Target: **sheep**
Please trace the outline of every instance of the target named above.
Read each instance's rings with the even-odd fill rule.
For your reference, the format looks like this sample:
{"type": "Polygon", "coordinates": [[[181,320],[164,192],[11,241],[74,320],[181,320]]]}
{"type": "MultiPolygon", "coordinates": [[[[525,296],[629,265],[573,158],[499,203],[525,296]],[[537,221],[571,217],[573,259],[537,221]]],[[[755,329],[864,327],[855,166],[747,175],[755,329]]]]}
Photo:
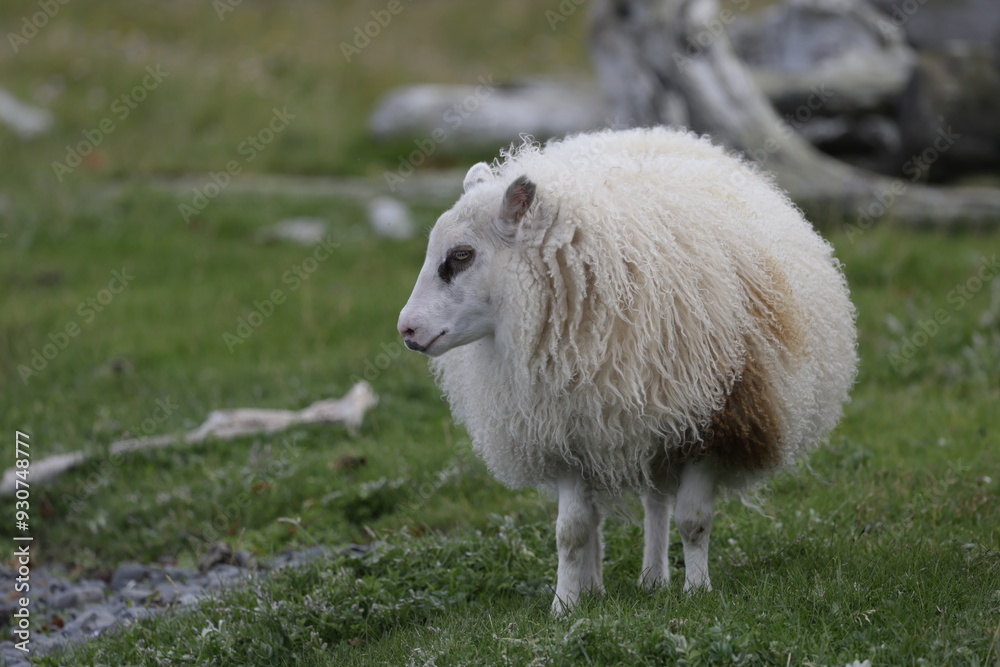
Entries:
{"type": "Polygon", "coordinates": [[[762,172],[703,137],[657,127],[581,134],[540,146],[530,141],[504,151],[492,165],[475,164],[464,179],[464,193],[430,231],[425,261],[397,325],[407,348],[429,355],[432,373],[492,474],[509,488],[554,487],[558,504],[556,527],[558,566],[552,612],[570,611],[583,591],[603,592],[601,514],[626,492],[641,495],[645,542],[639,584],[649,590],[669,583],[668,538],[672,510],[682,539],[686,591],[710,588],[708,549],[716,493],[727,490],[743,494],[805,453],[838,423],[857,369],[855,315],[840,263],[795,205],[762,172]]]}

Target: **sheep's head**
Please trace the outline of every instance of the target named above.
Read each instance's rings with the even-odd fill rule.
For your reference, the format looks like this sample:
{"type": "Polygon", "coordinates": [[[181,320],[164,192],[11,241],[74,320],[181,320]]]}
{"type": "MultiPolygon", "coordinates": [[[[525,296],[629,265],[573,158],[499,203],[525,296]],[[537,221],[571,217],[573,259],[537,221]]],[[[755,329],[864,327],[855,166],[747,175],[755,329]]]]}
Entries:
{"type": "Polygon", "coordinates": [[[464,181],[465,193],[452,209],[441,215],[430,234],[425,261],[407,303],[399,315],[398,328],[408,348],[432,356],[437,356],[453,348],[473,342],[494,333],[497,313],[492,290],[497,283],[492,273],[497,253],[508,252],[514,244],[518,226],[534,200],[536,186],[524,175],[508,185],[495,178],[487,164],[479,163],[471,168],[464,181]]]}

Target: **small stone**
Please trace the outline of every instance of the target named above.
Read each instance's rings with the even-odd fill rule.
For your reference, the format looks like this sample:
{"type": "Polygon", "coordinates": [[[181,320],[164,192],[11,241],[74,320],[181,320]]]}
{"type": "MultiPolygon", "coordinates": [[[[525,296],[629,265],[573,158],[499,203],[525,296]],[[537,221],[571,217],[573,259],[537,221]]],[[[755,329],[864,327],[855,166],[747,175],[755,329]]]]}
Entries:
{"type": "Polygon", "coordinates": [[[187,606],[195,604],[199,602],[202,596],[200,594],[192,593],[183,593],[177,600],[178,604],[182,606],[187,606]]]}
{"type": "Polygon", "coordinates": [[[72,607],[79,607],[104,601],[104,592],[101,588],[89,587],[75,587],[54,596],[48,606],[54,610],[60,610],[72,607]]]}
{"type": "Polygon", "coordinates": [[[120,619],[123,623],[123,625],[128,626],[137,621],[150,616],[155,613],[154,610],[147,607],[138,606],[134,606],[124,610],[120,615],[120,619]]]}
{"type": "Polygon", "coordinates": [[[141,602],[153,596],[155,592],[146,586],[131,586],[119,591],[119,596],[124,599],[135,602],[141,602]]]}
{"type": "Polygon", "coordinates": [[[4,641],[0,643],[0,664],[10,667],[28,667],[30,664],[28,660],[28,654],[16,648],[12,641],[4,641]]]}
{"type": "Polygon", "coordinates": [[[87,635],[94,635],[102,631],[115,624],[116,620],[115,616],[102,607],[93,607],[82,612],[64,627],[63,632],[63,636],[70,636],[77,632],[83,633],[87,635]]]}
{"type": "Polygon", "coordinates": [[[24,139],[28,139],[36,135],[46,133],[53,125],[54,117],[51,111],[24,102],[15,97],[5,89],[0,88],[0,123],[7,127],[24,139]]]}
{"type": "Polygon", "coordinates": [[[157,602],[161,605],[168,606],[179,603],[181,598],[186,595],[191,595],[199,597],[203,589],[203,585],[178,583],[163,582],[156,586],[156,592],[158,596],[157,602]]]}
{"type": "Polygon", "coordinates": [[[324,241],[327,233],[327,223],[323,219],[307,217],[298,217],[281,220],[270,227],[260,231],[257,236],[259,242],[266,243],[282,240],[288,241],[308,246],[316,245],[324,241]]]}
{"type": "Polygon", "coordinates": [[[112,576],[110,584],[115,591],[119,591],[127,586],[132,582],[140,583],[148,577],[151,569],[148,567],[137,564],[124,564],[119,567],[112,576]]]}
{"type": "Polygon", "coordinates": [[[407,207],[401,201],[388,197],[377,197],[368,204],[368,214],[372,228],[378,235],[399,240],[405,240],[413,237],[415,229],[407,207]]]}
{"type": "Polygon", "coordinates": [[[220,541],[213,543],[199,560],[198,567],[201,572],[206,572],[210,570],[217,564],[232,564],[234,561],[234,552],[232,548],[229,544],[220,541]]]}
{"type": "Polygon", "coordinates": [[[167,576],[165,570],[158,568],[151,568],[149,572],[145,583],[149,585],[155,585],[167,580],[167,576]]]}
{"type": "Polygon", "coordinates": [[[256,561],[248,550],[241,550],[236,553],[234,559],[237,566],[241,568],[252,569],[256,567],[256,561]]]}
{"type": "Polygon", "coordinates": [[[229,585],[239,580],[244,578],[242,571],[234,565],[222,564],[214,566],[207,576],[210,587],[229,585]]]}
{"type": "Polygon", "coordinates": [[[371,547],[368,545],[361,545],[353,544],[341,550],[341,555],[353,558],[359,558],[365,555],[369,552],[371,547]]]}
{"type": "Polygon", "coordinates": [[[180,594],[180,585],[165,582],[157,585],[156,590],[158,601],[163,605],[171,605],[176,601],[180,594]]]}

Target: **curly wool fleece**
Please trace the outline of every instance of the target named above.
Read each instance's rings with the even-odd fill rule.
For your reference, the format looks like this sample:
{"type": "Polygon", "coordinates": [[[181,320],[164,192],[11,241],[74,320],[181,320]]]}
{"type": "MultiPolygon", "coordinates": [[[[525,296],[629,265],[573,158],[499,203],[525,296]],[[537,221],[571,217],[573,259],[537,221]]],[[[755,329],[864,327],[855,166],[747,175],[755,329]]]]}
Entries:
{"type": "Polygon", "coordinates": [[[691,457],[713,456],[722,465],[721,485],[739,490],[795,459],[836,425],[856,372],[854,312],[842,271],[829,246],[769,178],[703,137],[657,128],[578,135],[543,147],[527,142],[467,179],[467,193],[454,205],[452,219],[473,219],[476,207],[497,207],[504,188],[524,175],[537,189],[512,242],[497,241],[488,276],[500,315],[494,335],[450,350],[432,360],[432,368],[458,420],[466,425],[476,449],[497,479],[514,488],[546,484],[568,469],[580,471],[593,489],[607,493],[649,490],[659,470],[691,457]]]}

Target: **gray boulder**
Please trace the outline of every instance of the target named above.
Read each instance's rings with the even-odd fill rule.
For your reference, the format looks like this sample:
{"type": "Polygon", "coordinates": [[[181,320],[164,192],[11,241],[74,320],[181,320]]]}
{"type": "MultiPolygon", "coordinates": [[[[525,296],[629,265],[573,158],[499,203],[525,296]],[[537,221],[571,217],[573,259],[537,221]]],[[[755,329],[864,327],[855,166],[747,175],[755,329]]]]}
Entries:
{"type": "Polygon", "coordinates": [[[429,156],[438,148],[489,147],[518,141],[521,134],[529,134],[540,140],[563,135],[597,129],[609,124],[608,112],[597,87],[591,83],[581,83],[534,80],[503,85],[484,78],[476,85],[413,85],[392,90],[379,100],[369,122],[370,131],[376,139],[386,140],[415,138],[419,149],[429,156]]]}
{"type": "Polygon", "coordinates": [[[901,98],[900,107],[900,125],[902,136],[901,164],[907,164],[912,176],[921,171],[920,177],[939,179],[981,169],[996,169],[1000,162],[1000,79],[1000,61],[992,45],[969,42],[954,42],[948,45],[921,51],[917,68],[901,98]]]}

